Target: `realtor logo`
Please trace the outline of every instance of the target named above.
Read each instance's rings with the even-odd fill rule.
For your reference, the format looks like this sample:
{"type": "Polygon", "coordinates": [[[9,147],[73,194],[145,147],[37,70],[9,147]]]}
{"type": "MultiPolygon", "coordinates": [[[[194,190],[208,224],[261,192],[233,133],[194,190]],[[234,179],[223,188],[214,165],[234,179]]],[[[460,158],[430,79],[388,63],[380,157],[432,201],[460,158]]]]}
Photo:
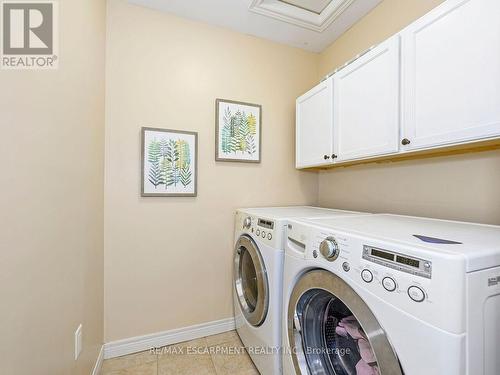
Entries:
{"type": "Polygon", "coordinates": [[[26,1],[4,0],[1,4],[2,34],[1,65],[2,69],[54,69],[58,67],[58,30],[57,26],[58,16],[57,1],[26,1]]]}

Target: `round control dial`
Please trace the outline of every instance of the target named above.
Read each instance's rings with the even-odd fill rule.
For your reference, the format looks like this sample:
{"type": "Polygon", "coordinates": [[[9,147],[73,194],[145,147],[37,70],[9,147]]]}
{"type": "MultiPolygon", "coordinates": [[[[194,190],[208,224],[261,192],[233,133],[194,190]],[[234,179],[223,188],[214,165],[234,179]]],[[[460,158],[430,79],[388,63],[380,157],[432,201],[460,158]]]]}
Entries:
{"type": "Polygon", "coordinates": [[[326,259],[330,261],[334,261],[338,258],[340,251],[339,247],[336,241],[333,237],[328,237],[320,243],[320,252],[326,259]]]}
{"type": "Polygon", "coordinates": [[[414,286],[410,286],[408,289],[408,294],[411,299],[416,302],[423,302],[425,299],[425,293],[420,287],[414,286]]]}
{"type": "Polygon", "coordinates": [[[249,229],[251,226],[252,222],[251,217],[246,217],[243,222],[243,228],[249,229]]]}
{"type": "Polygon", "coordinates": [[[390,277],[384,277],[382,281],[383,288],[390,292],[392,292],[396,290],[396,283],[394,279],[390,277]]]}
{"type": "Polygon", "coordinates": [[[367,269],[363,269],[361,273],[362,280],[368,283],[371,283],[373,280],[373,275],[371,271],[367,269]]]}

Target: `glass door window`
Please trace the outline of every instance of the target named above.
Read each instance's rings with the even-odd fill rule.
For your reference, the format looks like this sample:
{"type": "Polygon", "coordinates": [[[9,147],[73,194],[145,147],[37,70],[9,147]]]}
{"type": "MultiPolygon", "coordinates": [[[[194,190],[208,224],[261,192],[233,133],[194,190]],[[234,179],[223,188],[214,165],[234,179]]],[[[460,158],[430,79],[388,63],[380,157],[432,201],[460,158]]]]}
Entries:
{"type": "Polygon", "coordinates": [[[322,270],[315,270],[307,273],[298,281],[292,294],[288,308],[289,322],[293,323],[288,329],[288,335],[292,348],[292,356],[297,374],[326,375],[402,375],[402,371],[395,353],[384,331],[369,308],[349,285],[332,273],[322,270]]]}
{"type": "Polygon", "coordinates": [[[308,354],[305,358],[309,368],[313,374],[322,373],[340,375],[379,375],[379,370],[376,359],[366,334],[356,318],[343,302],[330,293],[319,289],[313,289],[304,294],[297,312],[302,332],[302,343],[308,354]]]}
{"type": "Polygon", "coordinates": [[[237,242],[235,248],[234,271],[234,286],[241,310],[247,321],[254,326],[260,326],[264,321],[267,315],[269,300],[269,294],[267,274],[264,262],[257,246],[253,240],[247,235],[242,235],[237,242]]]}
{"type": "Polygon", "coordinates": [[[249,312],[254,312],[257,305],[258,297],[258,285],[257,272],[256,267],[248,250],[242,248],[240,256],[239,269],[238,271],[241,276],[241,282],[243,293],[249,312]]]}

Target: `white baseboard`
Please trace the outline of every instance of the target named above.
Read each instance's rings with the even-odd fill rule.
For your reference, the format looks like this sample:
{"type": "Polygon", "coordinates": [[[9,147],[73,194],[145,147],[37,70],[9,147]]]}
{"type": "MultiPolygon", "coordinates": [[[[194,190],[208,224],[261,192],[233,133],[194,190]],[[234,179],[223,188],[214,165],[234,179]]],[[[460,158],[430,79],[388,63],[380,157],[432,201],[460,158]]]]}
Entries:
{"type": "Polygon", "coordinates": [[[147,335],[134,337],[111,342],[104,344],[104,359],[113,358],[155,348],[178,343],[230,331],[235,329],[234,317],[225,319],[200,324],[172,330],[155,333],[147,335]]]}
{"type": "Polygon", "coordinates": [[[97,359],[93,370],[92,373],[92,375],[100,375],[103,362],[104,358],[104,345],[102,345],[97,359]]]}

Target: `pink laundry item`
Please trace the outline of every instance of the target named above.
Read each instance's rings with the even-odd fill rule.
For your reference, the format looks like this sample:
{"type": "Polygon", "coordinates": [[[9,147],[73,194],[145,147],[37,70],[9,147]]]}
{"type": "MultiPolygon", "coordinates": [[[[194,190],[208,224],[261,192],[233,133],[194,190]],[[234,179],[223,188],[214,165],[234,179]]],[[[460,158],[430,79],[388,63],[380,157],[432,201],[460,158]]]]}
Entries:
{"type": "Polygon", "coordinates": [[[376,361],[370,344],[367,340],[363,338],[358,340],[357,343],[358,344],[361,357],[365,362],[370,363],[375,363],[376,361]]]}
{"type": "Polygon", "coordinates": [[[376,360],[370,344],[363,330],[354,316],[349,316],[341,320],[336,327],[336,333],[341,336],[346,337],[350,336],[357,342],[361,356],[361,360],[356,365],[356,375],[380,375],[378,368],[376,365],[376,360]]]}
{"type": "Polygon", "coordinates": [[[376,369],[376,366],[371,366],[362,359],[356,364],[356,374],[359,375],[378,375],[378,369],[376,369]]]}
{"type": "Polygon", "coordinates": [[[347,337],[348,335],[347,330],[343,327],[342,327],[339,325],[337,325],[336,328],[336,333],[341,336],[343,337],[347,337]]]}
{"type": "Polygon", "coordinates": [[[345,318],[340,321],[338,325],[346,330],[349,335],[354,339],[359,339],[364,338],[364,336],[361,332],[359,324],[356,319],[352,320],[348,320],[348,318],[345,318]]]}

